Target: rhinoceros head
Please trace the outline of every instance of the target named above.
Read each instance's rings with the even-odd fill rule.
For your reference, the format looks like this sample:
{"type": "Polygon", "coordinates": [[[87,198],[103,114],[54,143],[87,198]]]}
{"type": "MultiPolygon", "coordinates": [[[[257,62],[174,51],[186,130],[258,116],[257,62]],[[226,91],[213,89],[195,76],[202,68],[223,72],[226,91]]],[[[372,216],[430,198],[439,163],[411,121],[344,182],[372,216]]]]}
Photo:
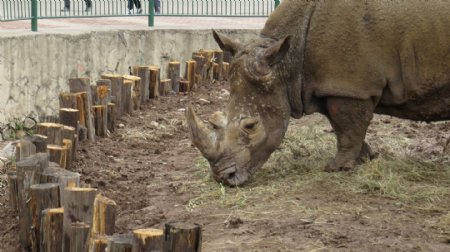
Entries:
{"type": "Polygon", "coordinates": [[[225,36],[213,31],[214,38],[223,50],[232,54],[233,58],[230,67],[230,100],[225,112],[217,112],[210,116],[207,124],[203,123],[190,106],[186,114],[193,144],[199,149],[210,164],[213,177],[219,182],[229,185],[239,185],[245,182],[268,159],[270,155],[280,144],[287,128],[290,112],[286,88],[279,76],[284,69],[281,62],[290,47],[290,36],[278,41],[271,39],[258,39],[243,47],[225,36]]]}

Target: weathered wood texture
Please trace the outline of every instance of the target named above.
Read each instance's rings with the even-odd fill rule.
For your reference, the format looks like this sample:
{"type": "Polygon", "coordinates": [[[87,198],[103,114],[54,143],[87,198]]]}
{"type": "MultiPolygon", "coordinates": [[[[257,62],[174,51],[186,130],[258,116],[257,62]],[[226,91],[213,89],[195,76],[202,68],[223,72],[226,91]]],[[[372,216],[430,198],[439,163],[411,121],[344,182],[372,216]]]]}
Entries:
{"type": "Polygon", "coordinates": [[[77,222],[75,223],[71,223],[69,229],[68,227],[67,232],[64,232],[63,247],[63,251],[66,252],[83,252],[87,250],[89,237],[90,227],[88,224],[81,222],[77,222]]]}
{"type": "Polygon", "coordinates": [[[111,80],[107,79],[101,79],[96,81],[96,94],[94,102],[93,106],[94,105],[107,105],[111,100],[111,94],[112,96],[111,87],[111,80]]]}
{"type": "Polygon", "coordinates": [[[70,78],[69,81],[69,89],[71,93],[86,92],[86,94],[82,95],[84,106],[84,112],[86,127],[88,131],[88,138],[90,141],[94,141],[95,137],[95,135],[93,123],[93,119],[91,110],[93,102],[92,101],[92,95],[90,83],[90,79],[88,78],[70,78]]]}
{"type": "Polygon", "coordinates": [[[111,82],[111,94],[114,98],[114,102],[116,105],[116,117],[119,118],[123,114],[122,93],[122,88],[124,79],[122,75],[108,74],[102,74],[101,77],[103,79],[109,79],[111,82]]]}
{"type": "Polygon", "coordinates": [[[113,103],[108,103],[107,108],[107,127],[110,132],[114,132],[115,131],[116,115],[116,105],[113,103]]]}
{"type": "Polygon", "coordinates": [[[61,146],[52,144],[48,144],[50,145],[47,145],[49,156],[50,154],[50,161],[53,162],[58,163],[62,168],[66,169],[67,162],[68,148],[65,146],[61,146]]]}
{"type": "Polygon", "coordinates": [[[133,110],[132,91],[133,81],[125,79],[123,83],[122,89],[123,111],[124,114],[131,114],[133,110]]]}
{"type": "Polygon", "coordinates": [[[88,252],[106,252],[108,241],[108,240],[107,236],[92,236],[92,234],[89,241],[89,245],[88,252]]]}
{"type": "Polygon", "coordinates": [[[221,50],[215,50],[214,53],[214,63],[218,64],[217,69],[215,69],[214,76],[216,80],[223,80],[223,73],[222,69],[223,69],[224,56],[224,52],[221,50]]]}
{"type": "Polygon", "coordinates": [[[195,62],[196,61],[195,80],[194,89],[199,85],[203,83],[203,82],[206,78],[207,68],[207,58],[203,56],[202,56],[200,52],[195,52],[194,54],[193,52],[192,58],[195,62]]]}
{"type": "Polygon", "coordinates": [[[31,141],[30,137],[24,137],[20,139],[20,144],[19,155],[20,159],[26,158],[35,154],[36,154],[36,147],[31,141]]]}
{"type": "Polygon", "coordinates": [[[165,242],[165,251],[170,252],[201,252],[202,231],[201,227],[197,224],[175,223],[166,223],[164,232],[165,242]]]}
{"type": "Polygon", "coordinates": [[[62,251],[63,235],[63,215],[64,211],[63,208],[50,208],[42,211],[41,225],[40,234],[40,252],[58,252],[62,251]]]}
{"type": "Polygon", "coordinates": [[[30,141],[34,144],[36,152],[37,153],[46,153],[47,151],[47,147],[48,137],[43,135],[37,134],[34,135],[30,137],[30,141]]]}
{"type": "Polygon", "coordinates": [[[170,61],[168,65],[168,70],[167,75],[170,80],[171,78],[172,84],[172,90],[177,94],[179,91],[180,73],[180,62],[176,61],[170,61]]]}
{"type": "Polygon", "coordinates": [[[160,68],[157,66],[153,65],[149,67],[150,74],[149,77],[149,98],[156,98],[160,96],[159,88],[160,82],[160,68]]]}
{"type": "Polygon", "coordinates": [[[223,80],[229,80],[229,72],[230,68],[229,68],[230,66],[228,62],[223,62],[223,67],[222,71],[223,75],[223,80]]]}
{"type": "Polygon", "coordinates": [[[63,129],[64,125],[63,124],[53,123],[39,123],[37,124],[36,125],[36,132],[41,135],[47,136],[47,144],[52,144],[61,146],[63,143],[63,129]]]}
{"type": "Polygon", "coordinates": [[[78,187],[80,184],[80,174],[78,173],[69,171],[59,167],[59,164],[54,163],[50,163],[49,167],[40,172],[38,179],[39,183],[56,183],[59,185],[61,202],[64,202],[64,189],[68,187],[78,187]]]}
{"type": "Polygon", "coordinates": [[[197,64],[195,60],[188,60],[190,61],[186,61],[185,79],[188,81],[189,81],[189,85],[187,89],[187,92],[189,92],[194,88],[196,84],[195,82],[196,66],[197,64]]]}
{"type": "Polygon", "coordinates": [[[133,236],[129,234],[116,234],[109,238],[108,237],[108,242],[107,251],[110,252],[133,252],[133,236]]]}
{"type": "Polygon", "coordinates": [[[16,171],[9,171],[7,177],[8,175],[8,186],[9,198],[10,206],[14,213],[17,213],[18,209],[18,198],[17,200],[18,194],[17,175],[16,171]]]}
{"type": "Polygon", "coordinates": [[[31,185],[30,190],[30,198],[28,202],[28,206],[31,218],[30,232],[31,246],[31,251],[35,252],[40,251],[41,245],[40,246],[41,238],[40,234],[41,228],[41,215],[42,211],[48,208],[59,208],[60,206],[59,188],[58,184],[52,183],[48,183],[44,184],[39,184],[31,185]]]}
{"type": "Polygon", "coordinates": [[[149,99],[149,80],[150,74],[149,67],[147,66],[133,66],[132,69],[132,75],[136,76],[141,78],[140,86],[141,102],[142,103],[149,99]]]}
{"type": "Polygon", "coordinates": [[[91,235],[114,235],[117,206],[116,203],[112,200],[99,194],[95,197],[94,205],[92,227],[91,235]]]}
{"type": "Polygon", "coordinates": [[[76,129],[78,125],[80,116],[80,113],[78,109],[68,108],[61,108],[59,111],[59,122],[64,125],[70,126],[76,129]]]}
{"type": "Polygon", "coordinates": [[[133,231],[134,240],[134,244],[135,248],[134,252],[163,252],[164,244],[164,231],[161,229],[139,229],[133,231]]]}
{"type": "Polygon", "coordinates": [[[189,91],[189,88],[190,82],[186,80],[180,80],[180,88],[179,92],[181,93],[185,93],[189,91]]]}
{"type": "Polygon", "coordinates": [[[137,110],[140,109],[141,101],[141,78],[136,76],[130,75],[123,75],[124,79],[129,80],[133,82],[132,87],[132,92],[131,97],[133,110],[137,110]]]}
{"type": "Polygon", "coordinates": [[[94,118],[95,124],[94,122],[95,128],[95,132],[97,136],[101,137],[105,137],[107,136],[108,124],[107,117],[108,113],[107,106],[105,105],[94,105],[93,108],[94,113],[94,118]]]}
{"type": "Polygon", "coordinates": [[[162,96],[166,96],[173,92],[172,87],[172,80],[170,79],[162,79],[160,83],[161,89],[160,87],[161,94],[162,96]]]}

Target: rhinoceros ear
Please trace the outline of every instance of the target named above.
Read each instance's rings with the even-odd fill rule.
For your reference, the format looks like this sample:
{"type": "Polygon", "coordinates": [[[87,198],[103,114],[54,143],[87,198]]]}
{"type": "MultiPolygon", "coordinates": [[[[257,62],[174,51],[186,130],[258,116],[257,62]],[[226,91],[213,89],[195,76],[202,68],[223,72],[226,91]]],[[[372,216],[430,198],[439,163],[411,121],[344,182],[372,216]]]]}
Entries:
{"type": "Polygon", "coordinates": [[[226,36],[217,32],[213,29],[212,32],[213,32],[213,36],[215,40],[218,44],[221,49],[226,52],[230,52],[233,57],[237,52],[239,48],[239,45],[226,36]]]}
{"type": "Polygon", "coordinates": [[[291,36],[289,35],[284,38],[276,42],[268,48],[267,47],[266,51],[264,55],[269,65],[271,66],[278,63],[284,58],[288,51],[290,47],[290,44],[291,36]]]}

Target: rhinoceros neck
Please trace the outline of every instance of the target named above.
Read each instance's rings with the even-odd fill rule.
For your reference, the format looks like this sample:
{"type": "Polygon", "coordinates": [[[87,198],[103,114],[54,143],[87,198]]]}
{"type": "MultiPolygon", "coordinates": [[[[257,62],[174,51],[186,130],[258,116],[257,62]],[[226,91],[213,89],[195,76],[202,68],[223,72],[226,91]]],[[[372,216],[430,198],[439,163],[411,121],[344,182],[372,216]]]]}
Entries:
{"type": "Polygon", "coordinates": [[[304,108],[302,100],[303,74],[304,58],[310,24],[316,7],[316,2],[309,0],[293,1],[289,0],[282,3],[272,14],[269,18],[260,34],[262,38],[271,38],[277,40],[281,39],[289,35],[292,36],[291,46],[288,54],[285,59],[277,66],[277,74],[280,80],[287,88],[287,95],[291,109],[291,116],[295,118],[300,118],[304,112],[304,108]]]}

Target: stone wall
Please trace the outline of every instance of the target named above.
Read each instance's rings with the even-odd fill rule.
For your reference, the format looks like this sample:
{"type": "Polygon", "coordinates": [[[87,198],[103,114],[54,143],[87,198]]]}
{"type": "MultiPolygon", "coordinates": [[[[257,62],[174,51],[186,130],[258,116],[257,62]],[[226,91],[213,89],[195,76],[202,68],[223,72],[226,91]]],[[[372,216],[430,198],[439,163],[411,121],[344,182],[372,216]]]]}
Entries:
{"type": "MultiPolygon", "coordinates": [[[[58,110],[58,93],[68,90],[67,79],[73,77],[90,77],[92,83],[98,79],[102,73],[112,73],[125,74],[129,72],[128,67],[134,65],[145,65],[156,64],[161,66],[162,77],[165,77],[165,70],[167,63],[171,60],[178,60],[182,62],[190,59],[192,52],[201,49],[213,49],[218,48],[213,38],[210,30],[186,30],[165,29],[161,30],[134,30],[104,31],[70,34],[48,34],[38,33],[30,35],[17,36],[9,35],[0,37],[0,123],[4,123],[12,118],[28,115],[38,116],[47,115],[56,115],[58,110]]],[[[258,34],[258,30],[223,30],[221,31],[243,42],[253,38],[258,34]]]]}

